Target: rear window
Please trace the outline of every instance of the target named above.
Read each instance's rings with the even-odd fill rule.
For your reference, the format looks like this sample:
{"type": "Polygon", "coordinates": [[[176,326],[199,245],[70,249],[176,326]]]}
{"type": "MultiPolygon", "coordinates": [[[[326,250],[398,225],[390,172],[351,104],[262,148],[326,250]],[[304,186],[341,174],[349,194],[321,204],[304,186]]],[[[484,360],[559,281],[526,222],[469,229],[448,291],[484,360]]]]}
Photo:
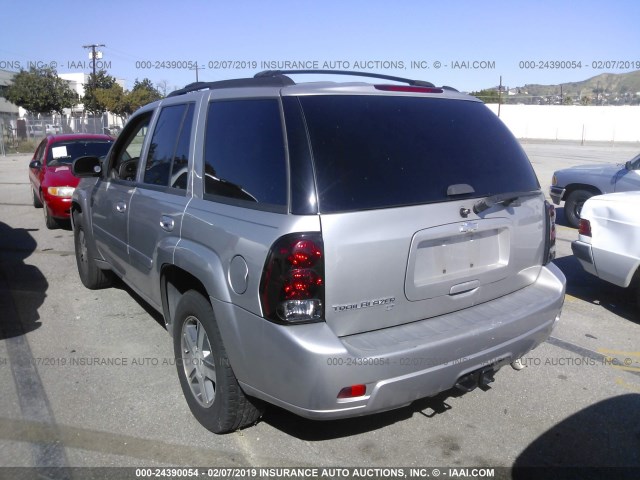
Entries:
{"type": "Polygon", "coordinates": [[[483,197],[505,192],[538,190],[539,186],[536,176],[522,148],[500,120],[481,103],[440,99],[390,96],[346,96],[311,96],[299,97],[307,124],[314,157],[320,212],[327,213],[384,208],[446,201],[464,197],[447,197],[447,187],[457,184],[470,184],[476,192],[465,198],[483,197]]]}
{"type": "Polygon", "coordinates": [[[107,154],[113,142],[100,140],[93,141],[81,140],[74,140],[70,141],[64,141],[55,143],[50,146],[47,158],[47,165],[52,166],[63,164],[71,164],[77,158],[84,156],[94,156],[101,157],[107,154]]]}

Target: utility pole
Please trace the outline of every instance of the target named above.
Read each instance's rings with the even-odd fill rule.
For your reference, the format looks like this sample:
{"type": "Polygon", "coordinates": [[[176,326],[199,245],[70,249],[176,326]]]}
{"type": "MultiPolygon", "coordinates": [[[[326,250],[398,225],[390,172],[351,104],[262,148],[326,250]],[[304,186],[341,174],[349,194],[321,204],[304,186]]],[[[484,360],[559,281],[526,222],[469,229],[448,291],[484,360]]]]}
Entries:
{"type": "Polygon", "coordinates": [[[500,117],[501,101],[501,95],[503,87],[502,84],[502,76],[500,76],[500,81],[498,89],[499,100],[498,103],[498,117],[500,117]]]}
{"type": "MultiPolygon", "coordinates": [[[[90,57],[92,60],[92,69],[93,71],[92,80],[90,83],[90,90],[92,94],[92,98],[95,91],[97,82],[96,75],[96,62],[97,58],[101,58],[101,52],[96,52],[96,49],[100,47],[105,47],[105,44],[92,44],[88,45],[84,45],[83,48],[87,49],[91,49],[90,57]]],[[[97,133],[96,128],[96,122],[94,117],[93,122],[93,133],[97,133]]],[[[104,115],[103,118],[104,121],[104,115]]]]}
{"type": "Polygon", "coordinates": [[[84,45],[83,48],[90,49],[92,50],[90,56],[92,60],[93,70],[93,80],[95,83],[96,75],[96,60],[98,57],[98,53],[100,52],[96,52],[96,48],[102,47],[106,47],[105,46],[104,44],[92,44],[90,45],[84,45]]]}
{"type": "Polygon", "coordinates": [[[196,82],[199,82],[198,72],[200,68],[197,64],[193,67],[188,69],[193,70],[195,70],[196,76],[196,82]]]}

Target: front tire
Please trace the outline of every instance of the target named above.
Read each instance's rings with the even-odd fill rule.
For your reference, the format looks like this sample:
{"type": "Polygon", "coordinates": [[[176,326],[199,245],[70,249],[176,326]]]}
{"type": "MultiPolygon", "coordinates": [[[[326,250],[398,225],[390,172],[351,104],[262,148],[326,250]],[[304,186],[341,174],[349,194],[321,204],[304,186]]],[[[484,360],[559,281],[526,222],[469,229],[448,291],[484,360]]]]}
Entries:
{"type": "Polygon", "coordinates": [[[98,267],[89,250],[84,226],[80,217],[81,216],[74,212],[74,239],[76,262],[80,278],[84,286],[89,289],[100,289],[111,285],[111,278],[108,273],[98,267]]]}
{"type": "Polygon", "coordinates": [[[565,216],[569,225],[575,228],[578,228],[579,224],[581,210],[585,202],[594,195],[592,192],[585,190],[575,190],[569,194],[565,202],[564,210],[565,216]]]}
{"type": "Polygon", "coordinates": [[[52,216],[50,211],[47,205],[43,203],[43,209],[45,224],[48,230],[57,229],[59,226],[58,221],[52,216]]]}
{"type": "Polygon", "coordinates": [[[208,300],[198,292],[192,290],[185,293],[178,303],[173,323],[174,333],[173,337],[178,377],[185,397],[191,411],[196,418],[204,427],[217,434],[231,432],[255,423],[263,413],[264,407],[262,401],[246,396],[239,385],[230,365],[213,310],[208,300]]]}

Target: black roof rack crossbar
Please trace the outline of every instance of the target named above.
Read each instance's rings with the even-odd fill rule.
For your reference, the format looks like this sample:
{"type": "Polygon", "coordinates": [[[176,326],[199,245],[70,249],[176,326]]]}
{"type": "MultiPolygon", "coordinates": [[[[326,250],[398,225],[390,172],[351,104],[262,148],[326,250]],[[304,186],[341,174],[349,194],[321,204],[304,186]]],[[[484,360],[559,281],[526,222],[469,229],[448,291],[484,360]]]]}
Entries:
{"type": "Polygon", "coordinates": [[[166,97],[171,97],[180,95],[195,91],[207,89],[218,89],[244,87],[250,87],[273,86],[275,87],[293,85],[296,83],[291,79],[283,75],[278,76],[274,76],[256,78],[254,77],[223,80],[211,82],[195,82],[187,85],[183,88],[172,92],[166,97]]]}
{"type": "Polygon", "coordinates": [[[326,70],[320,69],[316,70],[312,69],[313,70],[267,70],[259,72],[253,76],[256,78],[277,78],[289,74],[321,74],[344,75],[368,77],[394,81],[408,84],[413,86],[434,87],[436,86],[430,82],[399,77],[382,74],[356,71],[336,70],[326,70]]]}
{"type": "Polygon", "coordinates": [[[290,74],[324,74],[357,76],[375,78],[405,83],[412,86],[433,87],[435,85],[430,82],[382,74],[357,71],[311,69],[313,70],[267,70],[256,73],[254,77],[223,80],[211,82],[195,82],[187,85],[181,89],[176,90],[170,93],[168,97],[176,96],[199,90],[210,89],[239,88],[237,87],[259,87],[264,86],[281,87],[296,84],[293,80],[285,75],[290,74]]]}

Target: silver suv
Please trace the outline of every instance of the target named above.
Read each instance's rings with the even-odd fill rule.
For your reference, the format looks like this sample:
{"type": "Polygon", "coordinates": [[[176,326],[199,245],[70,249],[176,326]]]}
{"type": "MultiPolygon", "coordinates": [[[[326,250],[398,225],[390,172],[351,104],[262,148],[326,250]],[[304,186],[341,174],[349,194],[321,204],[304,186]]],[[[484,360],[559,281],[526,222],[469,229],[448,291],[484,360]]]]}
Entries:
{"type": "Polygon", "coordinates": [[[104,160],[86,156],[74,162],[74,174],[85,178],[73,195],[72,215],[78,270],[84,285],[92,289],[107,286],[115,273],[163,315],[173,339],[179,380],[192,413],[206,428],[221,434],[254,423],[261,415],[265,401],[312,419],[333,419],[367,414],[397,408],[456,386],[466,391],[489,383],[498,369],[517,360],[549,337],[562,309],[566,279],[551,262],[555,248],[554,209],[547,202],[525,153],[500,120],[478,100],[451,88],[371,73],[376,83],[296,83],[287,75],[306,72],[267,71],[251,78],[192,84],[162,100],[143,107],[133,115],[104,160]]]}

